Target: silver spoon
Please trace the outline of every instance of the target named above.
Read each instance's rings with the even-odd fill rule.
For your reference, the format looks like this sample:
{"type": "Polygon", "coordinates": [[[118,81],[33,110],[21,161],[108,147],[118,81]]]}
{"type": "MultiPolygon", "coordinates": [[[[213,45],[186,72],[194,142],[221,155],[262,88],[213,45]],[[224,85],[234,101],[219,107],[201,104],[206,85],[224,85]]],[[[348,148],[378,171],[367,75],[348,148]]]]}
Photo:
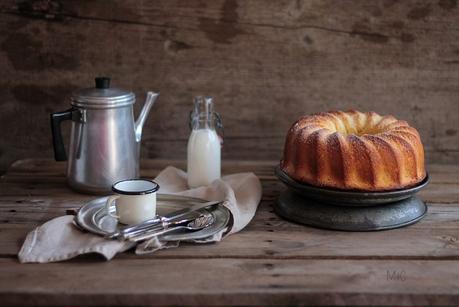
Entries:
{"type": "MultiPolygon", "coordinates": [[[[188,217],[188,221],[195,219],[199,213],[198,210],[212,207],[218,205],[222,203],[221,201],[212,201],[203,203],[199,202],[200,203],[190,202],[191,206],[177,211],[172,212],[163,216],[157,216],[154,218],[150,219],[138,224],[124,227],[116,231],[105,236],[108,239],[112,239],[117,238],[122,239],[126,237],[128,233],[135,232],[142,229],[156,229],[155,225],[156,226],[161,226],[164,228],[168,228],[168,226],[176,224],[174,221],[180,218],[182,221],[185,216],[188,217]]],[[[93,216],[93,221],[96,225],[95,219],[101,220],[100,219],[99,215],[103,215],[106,214],[106,210],[102,209],[93,216]]],[[[114,207],[109,208],[114,209],[114,207]]]]}
{"type": "Polygon", "coordinates": [[[176,227],[187,222],[191,222],[204,216],[205,214],[201,212],[193,212],[191,215],[178,220],[163,223],[159,225],[151,225],[147,227],[143,227],[135,228],[126,232],[121,232],[114,235],[112,234],[105,238],[111,239],[116,238],[120,240],[125,240],[147,232],[151,232],[165,230],[171,227],[176,227]]]}
{"type": "Polygon", "coordinates": [[[202,216],[197,218],[185,225],[180,225],[172,227],[166,229],[149,231],[143,232],[141,234],[127,238],[128,241],[136,242],[144,240],[160,235],[173,231],[181,229],[186,230],[195,231],[203,229],[211,225],[214,221],[214,217],[211,213],[207,213],[202,216]]]}

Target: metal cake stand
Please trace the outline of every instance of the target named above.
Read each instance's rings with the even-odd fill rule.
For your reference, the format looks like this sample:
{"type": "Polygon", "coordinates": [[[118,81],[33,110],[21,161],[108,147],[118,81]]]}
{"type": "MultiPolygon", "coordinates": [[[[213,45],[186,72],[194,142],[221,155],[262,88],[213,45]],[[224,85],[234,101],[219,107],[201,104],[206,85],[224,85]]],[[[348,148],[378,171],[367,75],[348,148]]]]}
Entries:
{"type": "Polygon", "coordinates": [[[427,212],[427,207],[425,203],[414,195],[428,184],[429,180],[428,176],[420,183],[415,186],[400,190],[377,192],[344,191],[317,187],[295,181],[277,166],[275,170],[276,176],[289,188],[281,193],[275,205],[275,213],[289,220],[310,226],[328,229],[348,231],[372,231],[398,228],[412,224],[423,218],[427,212]]]}

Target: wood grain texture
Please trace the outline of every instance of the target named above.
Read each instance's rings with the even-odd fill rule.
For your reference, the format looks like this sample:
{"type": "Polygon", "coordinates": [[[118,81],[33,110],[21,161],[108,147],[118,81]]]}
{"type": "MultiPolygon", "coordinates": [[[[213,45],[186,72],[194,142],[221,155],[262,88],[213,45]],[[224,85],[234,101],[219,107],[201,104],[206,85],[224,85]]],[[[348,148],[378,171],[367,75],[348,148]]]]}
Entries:
{"type": "Polygon", "coordinates": [[[0,259],[0,300],[7,305],[34,305],[41,306],[86,305],[90,306],[115,305],[166,305],[170,306],[209,305],[225,306],[230,305],[290,305],[385,306],[456,305],[459,298],[459,263],[455,261],[331,260],[288,260],[227,259],[118,259],[103,263],[94,259],[83,259],[67,263],[32,265],[22,265],[11,259],[0,259]]]}
{"type": "MultiPolygon", "coordinates": [[[[288,222],[275,215],[273,209],[274,200],[285,187],[272,174],[277,161],[225,161],[222,168],[224,174],[252,171],[260,177],[263,188],[262,201],[254,218],[244,230],[217,244],[203,245],[183,244],[177,249],[162,250],[152,255],[137,256],[132,252],[121,253],[108,263],[89,254],[63,263],[32,265],[22,265],[17,262],[16,255],[27,233],[40,224],[67,211],[79,207],[95,196],[79,194],[69,190],[65,183],[65,164],[46,160],[27,159],[15,162],[0,179],[0,301],[2,305],[40,305],[44,306],[83,305],[336,305],[368,306],[456,305],[459,298],[459,188],[459,165],[432,164],[427,166],[432,182],[420,195],[429,204],[429,213],[423,220],[406,228],[377,232],[355,233],[321,230],[288,222]]],[[[142,160],[141,165],[142,176],[155,177],[167,164],[183,168],[185,163],[179,160],[142,160]]]]}
{"type": "MultiPolygon", "coordinates": [[[[373,110],[383,114],[392,114],[407,121],[420,130],[429,162],[457,163],[459,159],[459,105],[457,101],[459,78],[459,33],[458,29],[459,9],[455,0],[397,1],[390,0],[364,1],[305,0],[259,1],[220,0],[216,1],[139,1],[5,0],[0,5],[0,66],[2,70],[0,81],[0,169],[4,169],[13,160],[26,157],[52,157],[48,119],[49,113],[66,109],[69,103],[67,97],[73,89],[92,86],[93,77],[100,74],[112,76],[114,86],[133,90],[141,102],[147,89],[160,90],[161,95],[145,126],[142,153],[145,158],[184,158],[188,134],[187,117],[193,95],[207,94],[216,96],[217,110],[221,113],[225,123],[226,141],[223,156],[227,159],[279,159],[285,135],[290,125],[302,114],[333,109],[373,110]]],[[[64,126],[64,137],[68,138],[68,126],[64,126]]]]}
{"type": "MultiPolygon", "coordinates": [[[[434,204],[430,206],[428,216],[418,223],[407,228],[388,231],[365,233],[352,233],[323,230],[291,223],[281,219],[274,214],[270,205],[266,202],[262,202],[255,217],[244,231],[227,238],[224,242],[207,246],[190,244],[185,244],[178,249],[164,250],[152,256],[158,258],[244,258],[271,259],[388,259],[459,260],[459,244],[458,240],[459,226],[459,213],[456,209],[459,204],[449,205],[434,204]]],[[[40,206],[25,202],[18,206],[10,206],[0,201],[0,256],[9,257],[15,257],[19,251],[25,237],[33,228],[55,217],[65,214],[66,209],[80,207],[77,202],[58,200],[52,205],[45,203],[40,206]]],[[[135,257],[132,253],[116,257],[135,257]]],[[[147,258],[153,257],[148,254],[147,258]]]]}

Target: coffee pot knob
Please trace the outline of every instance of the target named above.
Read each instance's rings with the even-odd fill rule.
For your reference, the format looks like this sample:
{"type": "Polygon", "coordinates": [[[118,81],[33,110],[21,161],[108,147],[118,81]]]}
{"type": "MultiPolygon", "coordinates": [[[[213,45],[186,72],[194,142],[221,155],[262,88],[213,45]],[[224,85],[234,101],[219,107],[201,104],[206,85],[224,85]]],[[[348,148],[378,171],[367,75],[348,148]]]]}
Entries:
{"type": "Polygon", "coordinates": [[[96,77],[95,80],[95,84],[97,89],[105,89],[110,88],[110,78],[108,77],[96,77]]]}

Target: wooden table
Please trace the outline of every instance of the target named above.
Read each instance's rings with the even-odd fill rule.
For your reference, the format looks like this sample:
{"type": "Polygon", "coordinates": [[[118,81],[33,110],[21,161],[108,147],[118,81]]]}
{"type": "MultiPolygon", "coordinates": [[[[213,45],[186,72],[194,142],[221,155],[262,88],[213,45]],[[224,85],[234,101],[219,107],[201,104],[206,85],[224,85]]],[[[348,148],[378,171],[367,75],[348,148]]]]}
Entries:
{"type": "MultiPolygon", "coordinates": [[[[429,205],[429,214],[420,222],[404,229],[366,233],[355,233],[320,230],[291,223],[281,219],[273,213],[273,202],[284,186],[272,175],[275,162],[226,162],[223,168],[224,173],[254,171],[263,182],[263,198],[255,218],[246,229],[217,244],[207,245],[184,244],[177,249],[163,250],[151,255],[137,256],[130,252],[117,255],[114,260],[107,262],[95,256],[85,256],[66,262],[47,264],[19,264],[16,255],[27,233],[36,226],[54,217],[65,214],[66,209],[77,208],[94,197],[75,193],[66,187],[64,176],[65,165],[47,160],[24,160],[14,163],[0,182],[0,305],[18,304],[51,305],[142,305],[146,304],[169,305],[253,305],[304,304],[329,305],[458,305],[459,299],[459,165],[429,165],[431,184],[419,194],[429,205]]],[[[167,163],[183,167],[184,162],[147,160],[141,166],[143,176],[154,177],[167,163]]]]}

